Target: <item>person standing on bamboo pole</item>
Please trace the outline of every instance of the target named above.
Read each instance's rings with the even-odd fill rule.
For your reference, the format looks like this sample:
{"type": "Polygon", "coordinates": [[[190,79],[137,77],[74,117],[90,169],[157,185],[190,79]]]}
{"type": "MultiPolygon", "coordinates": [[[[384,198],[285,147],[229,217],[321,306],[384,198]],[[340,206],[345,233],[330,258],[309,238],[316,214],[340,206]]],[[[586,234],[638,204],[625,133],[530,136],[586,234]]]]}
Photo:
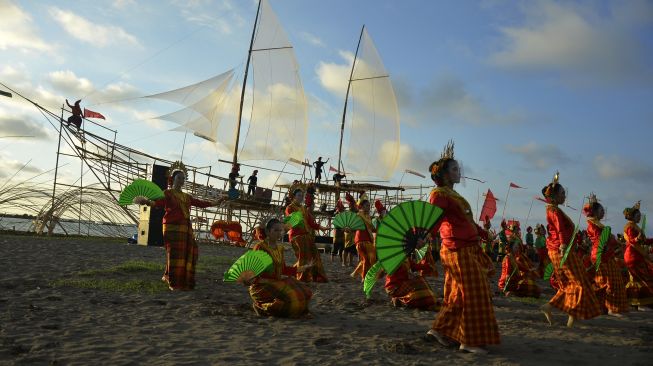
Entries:
{"type": "Polygon", "coordinates": [[[164,198],[153,201],[146,198],[134,203],[145,205],[155,208],[163,208],[165,212],[163,219],[163,238],[166,251],[166,266],[162,280],[168,284],[170,290],[192,290],[195,286],[195,269],[198,257],[198,247],[195,241],[190,220],[190,206],[204,208],[218,205],[227,198],[221,197],[214,201],[206,201],[197,199],[182,191],[187,172],[183,163],[175,162],[169,170],[168,183],[171,188],[164,191],[164,198]]]}
{"type": "Polygon", "coordinates": [[[562,185],[558,183],[559,175],[556,171],[552,182],[543,188],[542,192],[547,202],[546,209],[547,227],[549,235],[546,243],[549,257],[553,265],[555,277],[559,286],[556,294],[541,308],[549,324],[552,325],[552,309],[555,307],[568,314],[567,326],[572,327],[576,319],[591,319],[601,314],[600,305],[581,261],[573,250],[567,250],[568,245],[572,245],[574,233],[574,222],[558,207],[566,201],[566,192],[562,185]],[[562,259],[567,254],[566,261],[561,265],[562,259]]]}
{"type": "Polygon", "coordinates": [[[594,278],[594,281],[598,289],[597,294],[602,305],[607,311],[608,315],[619,317],[629,309],[623,277],[615,258],[615,252],[619,248],[619,244],[612,233],[600,249],[600,238],[605,227],[601,221],[605,214],[604,208],[598,201],[593,192],[589,197],[589,201],[583,208],[583,212],[587,217],[587,233],[588,237],[592,243],[591,258],[592,262],[597,268],[594,278]],[[596,263],[599,257],[601,262],[596,263]]]}
{"type": "Polygon", "coordinates": [[[486,269],[479,264],[477,253],[480,247],[481,236],[487,236],[486,232],[475,223],[469,203],[453,189],[453,185],[460,182],[461,174],[458,163],[454,158],[454,145],[451,140],[446,146],[440,158],[429,166],[430,176],[438,187],[431,191],[429,201],[444,211],[440,219],[433,229],[433,234],[440,234],[442,241],[440,256],[445,273],[444,296],[442,307],[426,336],[434,337],[443,346],[451,346],[455,342],[460,344],[460,349],[468,352],[479,353],[488,353],[484,346],[500,343],[499,331],[492,304],[486,269]]]}
{"type": "Polygon", "coordinates": [[[653,262],[648,254],[645,246],[653,245],[653,239],[647,239],[642,229],[638,225],[641,219],[640,204],[639,201],[632,207],[626,208],[623,212],[625,217],[628,221],[624,228],[624,238],[626,242],[626,248],[624,252],[624,262],[630,275],[630,279],[626,286],[626,291],[631,304],[638,307],[639,311],[651,311],[650,305],[653,305],[653,262]]]}

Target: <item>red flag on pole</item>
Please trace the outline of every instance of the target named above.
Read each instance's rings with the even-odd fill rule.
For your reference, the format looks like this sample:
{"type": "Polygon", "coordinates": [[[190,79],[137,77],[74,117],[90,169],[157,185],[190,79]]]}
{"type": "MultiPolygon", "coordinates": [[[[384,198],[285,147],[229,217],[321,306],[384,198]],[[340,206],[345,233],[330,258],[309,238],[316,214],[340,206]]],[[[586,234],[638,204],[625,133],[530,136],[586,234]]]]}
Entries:
{"type": "Polygon", "coordinates": [[[329,171],[332,172],[338,172],[338,170],[332,166],[330,165],[329,167],[329,171]]]}
{"type": "Polygon", "coordinates": [[[513,188],[524,188],[522,187],[517,185],[517,184],[510,182],[510,187],[513,188]]]}
{"type": "Polygon", "coordinates": [[[486,221],[486,216],[488,220],[493,218],[495,214],[497,209],[496,204],[496,199],[489,188],[485,196],[485,200],[480,214],[480,220],[486,221]]]}
{"type": "Polygon", "coordinates": [[[105,119],[105,117],[101,114],[97,112],[84,108],[84,118],[94,118],[105,119]]]}

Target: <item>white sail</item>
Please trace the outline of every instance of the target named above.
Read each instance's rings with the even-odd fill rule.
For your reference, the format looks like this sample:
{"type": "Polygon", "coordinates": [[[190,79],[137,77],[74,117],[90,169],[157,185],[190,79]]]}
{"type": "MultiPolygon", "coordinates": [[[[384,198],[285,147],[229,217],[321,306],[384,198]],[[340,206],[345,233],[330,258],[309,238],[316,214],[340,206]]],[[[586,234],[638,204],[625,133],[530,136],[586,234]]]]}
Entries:
{"type": "Polygon", "coordinates": [[[224,114],[223,111],[228,88],[233,78],[233,69],[229,71],[211,79],[211,83],[205,81],[186,87],[167,92],[156,94],[150,97],[174,101],[188,106],[183,109],[154,118],[156,119],[166,120],[182,125],[170,131],[191,131],[197,136],[213,142],[217,142],[217,128],[224,114]],[[199,92],[209,93],[203,96],[199,92]]]}
{"type": "Polygon", "coordinates": [[[259,20],[252,49],[251,61],[252,67],[251,92],[250,109],[244,109],[242,117],[250,117],[249,122],[241,132],[242,145],[239,154],[239,159],[286,160],[290,158],[303,160],[307,142],[308,117],[306,100],[293,48],[270,6],[266,0],[262,0],[259,20]]]}
{"type": "Polygon", "coordinates": [[[355,61],[350,88],[351,97],[348,115],[351,122],[348,151],[344,160],[346,172],[353,173],[359,176],[373,176],[387,179],[393,174],[397,164],[400,144],[400,127],[399,113],[395,95],[389,76],[374,44],[366,29],[364,29],[361,38],[358,55],[355,61]]]}

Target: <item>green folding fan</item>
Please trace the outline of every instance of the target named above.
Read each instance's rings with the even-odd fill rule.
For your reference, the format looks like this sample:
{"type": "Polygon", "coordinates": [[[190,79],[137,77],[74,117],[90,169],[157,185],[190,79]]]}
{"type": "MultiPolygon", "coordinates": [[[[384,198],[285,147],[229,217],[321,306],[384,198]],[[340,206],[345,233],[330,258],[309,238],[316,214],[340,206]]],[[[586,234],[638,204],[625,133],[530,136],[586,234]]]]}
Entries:
{"type": "Polygon", "coordinates": [[[118,201],[119,205],[125,206],[133,204],[134,199],[138,197],[146,197],[147,199],[154,200],[164,198],[164,192],[154,183],[150,181],[142,179],[135,179],[132,183],[125,187],[121,193],[118,201]]]}
{"type": "Polygon", "coordinates": [[[243,272],[248,271],[253,272],[255,276],[272,269],[273,265],[273,259],[267,252],[260,250],[250,250],[237,259],[232,265],[224,274],[223,281],[226,282],[234,282],[238,280],[243,272]]]}
{"type": "Polygon", "coordinates": [[[429,203],[422,201],[408,201],[395,206],[383,219],[377,231],[376,247],[378,260],[388,274],[392,274],[401,264],[416,248],[417,244],[420,239],[424,240],[443,213],[442,209],[429,203]]]}
{"type": "Polygon", "coordinates": [[[570,242],[567,246],[566,250],[560,262],[560,267],[561,269],[564,263],[565,263],[575,241],[576,236],[579,230],[579,229],[578,225],[577,225],[571,237],[570,242]]]}
{"type": "Polygon", "coordinates": [[[378,276],[379,273],[383,268],[380,262],[376,262],[368,271],[365,277],[363,285],[363,290],[367,298],[370,298],[372,290],[379,277],[378,276]]]}
{"type": "Polygon", "coordinates": [[[283,221],[284,223],[289,225],[293,228],[299,227],[303,227],[304,225],[304,217],[302,212],[300,211],[296,211],[294,212],[293,212],[289,215],[284,217],[283,221]]]}
{"type": "Polygon", "coordinates": [[[595,266],[596,270],[598,271],[601,261],[602,255],[605,249],[605,247],[610,237],[611,233],[611,229],[609,226],[605,226],[602,231],[600,237],[596,255],[596,259],[595,266]]]}
{"type": "Polygon", "coordinates": [[[543,280],[548,281],[551,277],[553,274],[554,268],[552,263],[549,263],[545,268],[543,275],[543,280]]]}
{"type": "Polygon", "coordinates": [[[341,213],[340,213],[334,217],[333,224],[336,228],[345,229],[358,230],[362,230],[366,229],[365,223],[362,218],[355,213],[350,211],[346,211],[341,213]]]}

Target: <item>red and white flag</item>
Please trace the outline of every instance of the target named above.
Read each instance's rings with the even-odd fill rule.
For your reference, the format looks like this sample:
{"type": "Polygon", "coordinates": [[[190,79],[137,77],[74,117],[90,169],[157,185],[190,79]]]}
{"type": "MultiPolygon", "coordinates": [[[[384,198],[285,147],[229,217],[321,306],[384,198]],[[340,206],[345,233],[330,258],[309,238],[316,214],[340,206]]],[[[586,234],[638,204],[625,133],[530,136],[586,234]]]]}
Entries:
{"type": "Polygon", "coordinates": [[[105,117],[101,114],[97,112],[84,108],[84,118],[92,118],[105,119],[105,117]]]}
{"type": "Polygon", "coordinates": [[[329,171],[332,172],[338,172],[338,170],[332,166],[330,165],[329,167],[329,171]]]}
{"type": "Polygon", "coordinates": [[[510,188],[524,188],[522,187],[517,185],[517,184],[510,182],[510,188]]]}

